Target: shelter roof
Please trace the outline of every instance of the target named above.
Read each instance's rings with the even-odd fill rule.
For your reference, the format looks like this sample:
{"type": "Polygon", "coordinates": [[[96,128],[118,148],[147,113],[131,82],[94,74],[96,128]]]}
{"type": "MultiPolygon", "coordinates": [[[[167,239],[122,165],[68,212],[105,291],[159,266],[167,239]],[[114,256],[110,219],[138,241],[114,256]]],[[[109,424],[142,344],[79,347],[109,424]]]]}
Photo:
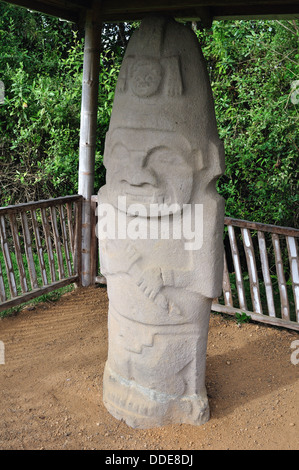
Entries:
{"type": "Polygon", "coordinates": [[[86,10],[91,9],[93,3],[101,3],[101,17],[103,22],[113,22],[139,20],[146,15],[155,13],[164,14],[169,14],[178,19],[193,20],[200,20],[209,24],[214,19],[288,19],[299,18],[299,4],[298,0],[95,0],[94,2],[91,0],[5,0],[9,3],[25,7],[29,9],[37,11],[74,22],[80,23],[85,16],[86,10]]]}

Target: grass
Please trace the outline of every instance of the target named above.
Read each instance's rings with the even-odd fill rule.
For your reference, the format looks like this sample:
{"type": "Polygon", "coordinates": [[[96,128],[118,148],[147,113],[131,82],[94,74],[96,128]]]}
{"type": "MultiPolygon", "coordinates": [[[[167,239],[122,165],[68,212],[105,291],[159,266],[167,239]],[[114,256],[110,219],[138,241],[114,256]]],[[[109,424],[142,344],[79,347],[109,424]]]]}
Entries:
{"type": "MultiPolygon", "coordinates": [[[[0,318],[10,315],[15,315],[25,307],[32,306],[42,302],[54,302],[60,299],[62,295],[73,290],[74,288],[73,284],[63,287],[46,294],[44,294],[33,299],[18,306],[10,308],[1,312],[0,313],[0,318]]],[[[8,300],[11,298],[8,280],[3,254],[0,250],[0,261],[3,277],[6,295],[8,300]]],[[[19,271],[18,268],[15,253],[11,252],[10,254],[16,281],[18,295],[22,294],[19,271]]],[[[43,286],[40,266],[37,253],[33,253],[34,262],[37,275],[37,279],[39,287],[43,286]]],[[[27,260],[25,255],[23,255],[23,261],[28,289],[31,290],[29,271],[27,260]]],[[[45,267],[49,284],[51,279],[50,274],[50,267],[47,252],[44,255],[45,267]]],[[[58,263],[56,253],[54,253],[55,270],[58,280],[58,263]]],[[[68,272],[66,266],[65,255],[63,252],[65,274],[68,272]]]]}
{"type": "MultiPolygon", "coordinates": [[[[276,275],[271,275],[272,286],[273,290],[273,294],[276,316],[277,318],[281,318],[281,307],[279,289],[278,280],[276,275]]],[[[292,286],[291,279],[289,279],[286,284],[290,310],[290,321],[296,321],[295,306],[293,290],[292,286]]],[[[247,311],[253,311],[253,305],[251,297],[249,275],[243,272],[243,282],[247,304],[247,311]]],[[[259,285],[260,295],[263,312],[265,315],[269,314],[268,311],[265,286],[263,281],[259,279],[259,285]]],[[[238,297],[236,283],[235,273],[229,273],[232,295],[234,302],[234,307],[239,309],[238,297]]],[[[220,304],[224,305],[224,299],[223,294],[219,299],[220,304]]]]}
{"type": "Polygon", "coordinates": [[[44,294],[29,301],[15,307],[10,308],[1,312],[0,313],[0,318],[2,318],[15,315],[25,308],[31,307],[35,308],[35,306],[41,303],[50,303],[58,301],[64,293],[71,292],[74,288],[74,284],[69,285],[53,291],[47,294],[44,294]]]}
{"type": "Polygon", "coordinates": [[[241,312],[241,313],[236,312],[235,317],[237,321],[238,324],[241,325],[250,321],[251,317],[246,314],[245,312],[241,312]]]}

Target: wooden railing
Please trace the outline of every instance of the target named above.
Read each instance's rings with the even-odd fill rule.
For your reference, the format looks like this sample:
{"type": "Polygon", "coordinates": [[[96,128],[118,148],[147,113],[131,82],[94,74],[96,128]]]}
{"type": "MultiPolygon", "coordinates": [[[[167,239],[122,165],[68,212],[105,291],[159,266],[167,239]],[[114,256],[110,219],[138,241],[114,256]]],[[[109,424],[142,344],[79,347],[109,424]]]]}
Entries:
{"type": "Polygon", "coordinates": [[[225,218],[226,227],[223,288],[222,298],[214,299],[212,310],[228,314],[245,313],[254,320],[278,326],[282,326],[299,331],[299,264],[297,242],[299,235],[299,230],[291,228],[264,224],[229,218],[225,218]]]}
{"type": "MultiPolygon", "coordinates": [[[[0,311],[18,305],[41,295],[72,283],[80,284],[81,270],[82,196],[76,195],[0,208],[0,237],[2,252],[0,249],[0,311]]],[[[244,313],[254,320],[299,331],[299,265],[297,244],[299,235],[299,230],[295,229],[234,219],[225,217],[225,253],[224,262],[223,295],[213,301],[212,310],[228,314],[244,313]]],[[[91,266],[93,283],[105,282],[100,272],[98,250],[98,241],[95,235],[97,195],[91,198],[91,266]]]]}
{"type": "MultiPolygon", "coordinates": [[[[299,331],[299,265],[297,244],[299,235],[299,230],[291,228],[253,222],[225,217],[225,227],[224,240],[225,248],[223,286],[223,296],[213,300],[212,311],[234,315],[244,313],[256,321],[284,327],[299,331]]],[[[93,229],[94,238],[91,246],[93,265],[93,277],[96,283],[106,283],[100,272],[98,250],[98,243],[93,229]]],[[[97,196],[92,196],[92,212],[93,216],[92,223],[95,227],[97,221],[95,214],[97,203],[97,196]]]]}
{"type": "Polygon", "coordinates": [[[72,283],[80,283],[81,236],[82,204],[82,196],[76,195],[4,207],[0,207],[0,240],[1,244],[0,257],[0,311],[16,306],[37,297],[72,283]]]}

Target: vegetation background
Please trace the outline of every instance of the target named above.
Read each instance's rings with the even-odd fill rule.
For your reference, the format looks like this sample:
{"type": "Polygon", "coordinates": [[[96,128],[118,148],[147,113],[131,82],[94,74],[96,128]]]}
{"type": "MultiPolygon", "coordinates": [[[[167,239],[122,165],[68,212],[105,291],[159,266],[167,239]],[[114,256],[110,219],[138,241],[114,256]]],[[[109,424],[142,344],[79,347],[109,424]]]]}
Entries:
{"type": "MultiPolygon", "coordinates": [[[[226,200],[226,216],[286,226],[298,227],[298,111],[299,101],[294,82],[299,79],[298,21],[257,21],[216,21],[210,29],[203,29],[200,23],[191,25],[196,32],[208,65],[215,102],[219,133],[225,144],[226,156],[226,173],[218,180],[218,190],[226,200]]],[[[0,173],[1,183],[0,206],[78,193],[77,180],[84,33],[73,24],[0,2],[0,80],[5,84],[5,100],[0,106],[0,173]]],[[[111,111],[118,72],[127,42],[137,24],[105,24],[103,28],[98,116],[95,193],[104,182],[103,147],[111,111]]]]}

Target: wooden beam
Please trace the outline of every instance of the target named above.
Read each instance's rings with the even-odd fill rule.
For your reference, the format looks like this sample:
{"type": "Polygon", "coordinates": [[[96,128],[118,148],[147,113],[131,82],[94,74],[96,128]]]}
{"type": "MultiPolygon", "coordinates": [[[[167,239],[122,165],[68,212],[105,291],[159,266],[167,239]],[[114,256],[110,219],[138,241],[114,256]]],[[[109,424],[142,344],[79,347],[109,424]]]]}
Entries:
{"type": "MultiPolygon", "coordinates": [[[[144,0],[101,0],[95,0],[95,5],[99,8],[100,2],[102,6],[101,19],[102,22],[113,22],[140,20],[147,14],[156,14],[173,15],[176,19],[202,21],[208,24],[214,19],[293,19],[299,17],[299,6],[297,0],[287,0],[287,3],[280,0],[236,0],[144,0]]],[[[81,24],[87,10],[92,9],[91,0],[72,0],[68,1],[64,0],[5,0],[6,2],[70,21],[81,24]]]]}
{"type": "Polygon", "coordinates": [[[283,227],[270,224],[266,224],[258,222],[254,222],[240,219],[236,219],[228,217],[224,217],[224,223],[229,226],[231,225],[242,228],[247,228],[251,230],[255,230],[268,232],[277,234],[282,235],[297,237],[299,236],[299,230],[291,227],[283,227]]]}
{"type": "Polygon", "coordinates": [[[299,13],[298,0],[289,0],[285,3],[280,0],[262,0],[264,1],[250,0],[246,1],[240,0],[227,1],[223,0],[133,0],[124,2],[123,0],[103,0],[102,7],[103,21],[127,21],[136,19],[140,19],[147,14],[169,14],[177,18],[185,19],[204,20],[208,12],[208,16],[216,19],[257,18],[295,18],[299,13]]]}
{"type": "Polygon", "coordinates": [[[81,14],[82,7],[79,7],[75,5],[70,6],[66,6],[65,2],[58,2],[54,3],[41,1],[37,0],[3,0],[7,3],[22,7],[51,16],[59,18],[76,23],[79,23],[81,14]]]}
{"type": "Polygon", "coordinates": [[[229,20],[242,19],[244,20],[249,19],[253,20],[264,19],[268,20],[281,19],[299,19],[299,7],[298,2],[296,3],[289,1],[285,3],[274,4],[258,4],[252,5],[250,4],[236,5],[219,6],[215,7],[213,16],[215,20],[229,20]]]}
{"type": "Polygon", "coordinates": [[[245,313],[254,321],[263,323],[284,328],[292,329],[298,331],[299,331],[299,324],[296,322],[282,319],[259,314],[249,311],[245,309],[240,309],[232,307],[225,305],[218,304],[213,302],[212,305],[211,310],[215,312],[223,313],[235,316],[236,313],[245,313]]]}
{"type": "Polygon", "coordinates": [[[283,2],[280,0],[264,0],[260,1],[256,0],[234,0],[230,1],[224,0],[131,0],[127,1],[121,0],[102,0],[102,11],[104,16],[109,13],[142,12],[148,11],[157,12],[162,10],[169,11],[187,9],[207,6],[208,7],[227,7],[234,9],[248,7],[252,8],[253,10],[267,5],[269,11],[273,6],[278,5],[283,8],[286,4],[298,5],[298,0],[288,0],[287,2],[283,2]]]}
{"type": "Polygon", "coordinates": [[[292,282],[293,291],[295,307],[296,317],[298,324],[299,322],[299,259],[298,255],[297,242],[294,237],[286,237],[288,251],[292,282]]]}
{"type": "Polygon", "coordinates": [[[91,283],[91,254],[90,250],[91,242],[91,197],[94,192],[95,152],[96,144],[96,136],[98,97],[100,57],[101,31],[101,13],[97,3],[93,9],[87,11],[85,23],[85,39],[82,88],[81,114],[80,135],[79,168],[79,194],[83,196],[82,215],[82,286],[89,286],[91,283]]]}
{"type": "Polygon", "coordinates": [[[23,203],[15,205],[11,205],[3,207],[0,207],[0,216],[2,215],[17,214],[21,212],[24,212],[37,209],[38,208],[46,208],[58,205],[63,204],[79,201],[82,197],[78,195],[73,195],[71,196],[63,196],[55,198],[33,202],[23,203]]]}
{"type": "Polygon", "coordinates": [[[261,302],[259,284],[258,272],[257,270],[255,256],[254,248],[251,235],[249,229],[245,228],[241,229],[243,243],[247,264],[249,278],[252,303],[253,307],[253,311],[260,314],[263,314],[262,304],[261,302]]]}
{"type": "Polygon", "coordinates": [[[246,297],[242,275],[242,271],[237,241],[233,225],[228,226],[228,231],[231,249],[233,261],[235,272],[235,277],[238,296],[239,302],[239,307],[242,309],[247,310],[247,306],[246,297]]]}
{"type": "Polygon", "coordinates": [[[264,232],[258,231],[258,237],[259,251],[262,270],[265,289],[267,302],[268,312],[269,316],[274,317],[276,316],[274,298],[273,289],[270,272],[268,259],[266,242],[264,232]]]}
{"type": "Polygon", "coordinates": [[[78,276],[76,275],[63,280],[57,281],[48,286],[43,287],[35,289],[31,291],[18,296],[10,300],[3,301],[0,305],[0,312],[1,312],[9,308],[15,307],[31,300],[38,297],[43,295],[76,282],[78,280],[78,276]]]}

